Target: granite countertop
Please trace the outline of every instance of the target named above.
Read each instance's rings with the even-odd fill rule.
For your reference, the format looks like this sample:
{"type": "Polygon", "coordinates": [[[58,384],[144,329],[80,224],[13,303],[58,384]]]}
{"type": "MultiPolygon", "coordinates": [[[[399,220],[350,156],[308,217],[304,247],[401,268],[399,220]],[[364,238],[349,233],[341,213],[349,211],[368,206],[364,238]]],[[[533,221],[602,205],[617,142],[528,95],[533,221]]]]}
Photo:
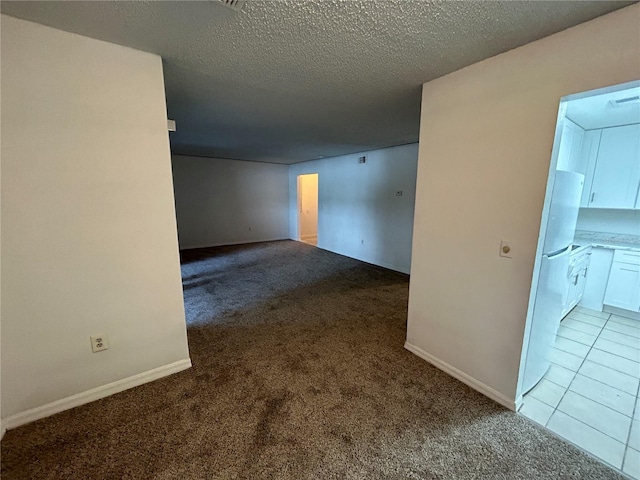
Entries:
{"type": "Polygon", "coordinates": [[[579,230],[575,232],[574,240],[574,244],[580,245],[591,244],[592,246],[617,249],[640,251],[640,235],[633,235],[597,232],[581,231],[579,230]]]}

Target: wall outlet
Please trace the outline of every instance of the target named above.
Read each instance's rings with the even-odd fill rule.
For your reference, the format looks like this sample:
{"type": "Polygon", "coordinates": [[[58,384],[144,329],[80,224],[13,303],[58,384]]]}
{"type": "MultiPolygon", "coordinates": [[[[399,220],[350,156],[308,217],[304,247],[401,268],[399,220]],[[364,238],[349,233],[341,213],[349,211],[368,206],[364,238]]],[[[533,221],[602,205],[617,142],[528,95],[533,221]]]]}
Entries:
{"type": "Polygon", "coordinates": [[[100,335],[95,335],[90,337],[91,341],[92,351],[94,353],[106,350],[109,348],[107,337],[103,334],[98,334],[100,335]]]}
{"type": "Polygon", "coordinates": [[[358,160],[359,165],[360,164],[362,164],[366,163],[366,156],[360,156],[358,160]]]}

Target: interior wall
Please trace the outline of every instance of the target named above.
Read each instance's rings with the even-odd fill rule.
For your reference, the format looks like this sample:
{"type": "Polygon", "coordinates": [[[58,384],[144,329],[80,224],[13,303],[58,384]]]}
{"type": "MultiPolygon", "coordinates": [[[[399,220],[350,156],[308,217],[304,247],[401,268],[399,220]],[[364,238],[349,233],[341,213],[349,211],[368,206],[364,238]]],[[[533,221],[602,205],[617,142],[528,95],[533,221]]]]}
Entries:
{"type": "Polygon", "coordinates": [[[298,190],[300,206],[299,224],[300,228],[300,239],[306,239],[317,238],[318,208],[318,174],[311,174],[309,175],[302,175],[298,177],[299,181],[299,190],[298,190]]]}
{"type": "Polygon", "coordinates": [[[1,15],[2,106],[1,184],[2,232],[1,273],[2,361],[2,417],[27,421],[68,407],[87,391],[93,390],[120,381],[153,371],[155,376],[190,366],[183,305],[171,175],[162,64],[156,56],[1,15]],[[91,352],[90,335],[106,334],[111,348],[95,354],[91,352]]]}
{"type": "Polygon", "coordinates": [[[566,95],[640,79],[640,6],[634,5],[473,65],[425,84],[423,88],[420,140],[407,339],[407,348],[511,408],[515,407],[519,368],[542,214],[560,98],[566,95]],[[513,259],[499,257],[500,240],[511,241],[513,259]]]}
{"type": "Polygon", "coordinates": [[[289,169],[289,185],[290,239],[299,239],[297,211],[297,176],[303,174],[318,173],[318,247],[350,257],[405,273],[410,271],[416,171],[418,144],[411,144],[361,153],[292,164],[289,169]],[[366,156],[366,164],[358,163],[359,156],[366,156]],[[396,195],[401,190],[402,196],[396,195]]]}
{"type": "Polygon", "coordinates": [[[288,165],[175,155],[172,160],[179,242],[182,249],[286,239],[289,231],[288,194],[288,165]]]}
{"type": "Polygon", "coordinates": [[[640,235],[640,210],[605,209],[585,208],[580,208],[577,225],[577,230],[596,232],[621,234],[636,235],[640,235]]]}

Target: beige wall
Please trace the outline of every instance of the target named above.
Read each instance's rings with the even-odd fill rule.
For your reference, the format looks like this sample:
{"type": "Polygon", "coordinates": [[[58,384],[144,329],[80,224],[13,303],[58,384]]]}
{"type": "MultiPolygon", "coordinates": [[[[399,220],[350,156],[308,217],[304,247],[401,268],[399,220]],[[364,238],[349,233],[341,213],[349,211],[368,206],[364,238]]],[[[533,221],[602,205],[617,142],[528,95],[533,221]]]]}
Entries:
{"type": "MultiPolygon", "coordinates": [[[[111,390],[99,390],[102,386],[153,370],[153,377],[189,366],[182,297],[161,59],[155,56],[4,16],[1,21],[2,155],[2,271],[2,416],[13,419],[7,427],[72,405],[71,397],[95,390],[92,398],[123,388],[123,384],[111,385],[111,390]],[[100,353],[91,353],[89,335],[106,333],[111,349],[100,353]]],[[[137,384],[150,377],[134,377],[137,384]]]]}
{"type": "Polygon", "coordinates": [[[424,85],[423,92],[416,204],[411,271],[407,348],[512,408],[515,398],[531,283],[559,102],[561,96],[640,79],[640,6],[634,5],[463,69],[424,85]],[[500,258],[498,254],[501,238],[513,242],[513,259],[500,258]]]}

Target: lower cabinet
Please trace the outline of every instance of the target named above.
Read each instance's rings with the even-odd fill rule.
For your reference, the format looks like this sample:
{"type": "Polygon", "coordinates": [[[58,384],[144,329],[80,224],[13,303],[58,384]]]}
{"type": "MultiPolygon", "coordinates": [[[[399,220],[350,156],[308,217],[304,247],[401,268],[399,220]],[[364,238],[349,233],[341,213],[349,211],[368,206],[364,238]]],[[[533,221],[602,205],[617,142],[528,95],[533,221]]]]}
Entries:
{"type": "Polygon", "coordinates": [[[578,305],[594,310],[599,311],[603,310],[604,299],[614,254],[614,250],[609,248],[597,247],[592,247],[589,268],[586,277],[585,287],[582,299],[578,305]]]}
{"type": "Polygon", "coordinates": [[[562,314],[562,318],[572,310],[582,299],[585,289],[587,272],[589,268],[591,252],[591,247],[584,247],[571,254],[567,280],[567,288],[564,301],[564,306],[562,314]]]}
{"type": "Polygon", "coordinates": [[[627,251],[623,250],[616,250],[614,255],[604,298],[604,304],[630,311],[636,312],[640,312],[640,252],[627,251]]]}

